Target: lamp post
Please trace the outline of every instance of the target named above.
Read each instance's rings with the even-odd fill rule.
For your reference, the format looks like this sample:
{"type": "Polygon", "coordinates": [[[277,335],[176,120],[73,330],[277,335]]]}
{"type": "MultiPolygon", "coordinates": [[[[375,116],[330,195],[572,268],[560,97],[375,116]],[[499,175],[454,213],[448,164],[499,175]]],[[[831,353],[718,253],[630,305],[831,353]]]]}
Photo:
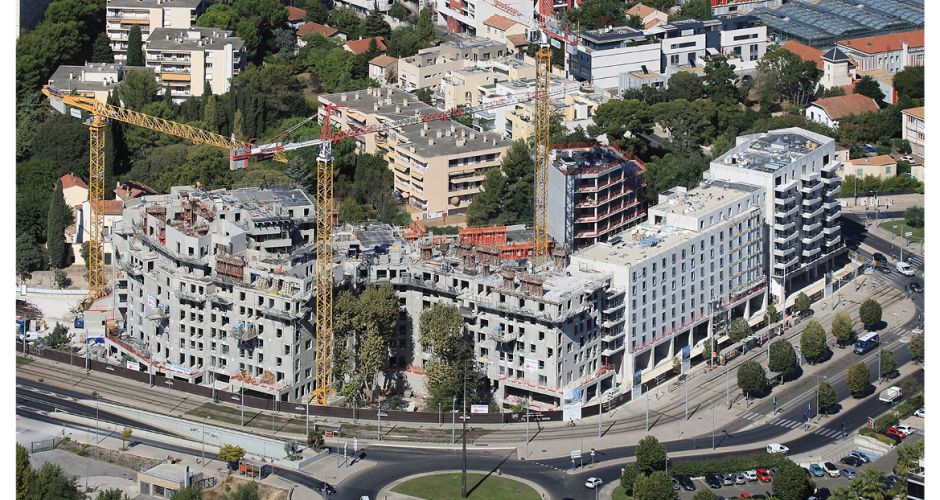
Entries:
{"type": "Polygon", "coordinates": [[[101,396],[97,395],[95,396],[96,402],[96,426],[95,441],[97,445],[99,442],[99,405],[100,397],[101,396]]]}
{"type": "Polygon", "coordinates": [[[463,410],[461,420],[462,418],[462,490],[461,499],[467,499],[467,466],[466,443],[466,436],[467,432],[466,425],[468,418],[469,418],[466,413],[466,387],[467,367],[465,367],[463,382],[463,410]]]}
{"type": "Polygon", "coordinates": [[[715,405],[713,405],[712,412],[712,421],[713,425],[712,434],[712,445],[713,451],[715,448],[715,405]]]}
{"type": "Polygon", "coordinates": [[[455,427],[456,411],[455,407],[456,405],[456,396],[454,396],[452,406],[452,445],[455,444],[455,433],[456,425],[455,427]]]}
{"type": "Polygon", "coordinates": [[[241,426],[244,427],[244,387],[243,383],[240,387],[240,393],[241,399],[240,406],[241,426]]]}

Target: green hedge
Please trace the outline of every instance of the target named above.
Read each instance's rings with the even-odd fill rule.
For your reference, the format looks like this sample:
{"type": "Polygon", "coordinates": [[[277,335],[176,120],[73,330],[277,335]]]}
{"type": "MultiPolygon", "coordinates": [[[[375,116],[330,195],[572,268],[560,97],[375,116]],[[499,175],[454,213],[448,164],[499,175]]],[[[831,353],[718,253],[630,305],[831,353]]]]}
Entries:
{"type": "Polygon", "coordinates": [[[669,468],[670,472],[675,475],[685,475],[696,477],[712,474],[734,472],[763,468],[778,467],[788,459],[783,454],[770,454],[763,452],[705,460],[686,460],[671,462],[669,468]]]}
{"type": "Polygon", "coordinates": [[[883,433],[888,427],[896,425],[899,423],[899,419],[895,415],[894,411],[890,411],[889,413],[885,414],[875,420],[874,425],[873,431],[876,433],[883,433]]]}
{"type": "Polygon", "coordinates": [[[860,435],[874,438],[882,442],[891,446],[895,446],[897,444],[894,439],[879,433],[874,430],[867,427],[863,427],[859,432],[860,435]]]}
{"type": "Polygon", "coordinates": [[[899,404],[895,409],[899,414],[901,419],[906,418],[911,415],[920,408],[924,406],[923,394],[921,393],[899,404]]]}

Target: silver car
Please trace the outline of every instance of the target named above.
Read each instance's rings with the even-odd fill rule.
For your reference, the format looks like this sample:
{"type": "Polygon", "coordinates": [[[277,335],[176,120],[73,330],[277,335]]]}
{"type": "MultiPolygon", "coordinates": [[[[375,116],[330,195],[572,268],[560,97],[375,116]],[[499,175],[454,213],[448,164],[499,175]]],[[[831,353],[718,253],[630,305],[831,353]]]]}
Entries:
{"type": "Polygon", "coordinates": [[[747,477],[744,472],[740,472],[735,475],[735,484],[740,485],[746,484],[747,482],[747,477]]]}
{"type": "Polygon", "coordinates": [[[736,480],[735,474],[730,473],[726,473],[721,476],[723,486],[731,486],[735,484],[735,480],[736,480]]]}

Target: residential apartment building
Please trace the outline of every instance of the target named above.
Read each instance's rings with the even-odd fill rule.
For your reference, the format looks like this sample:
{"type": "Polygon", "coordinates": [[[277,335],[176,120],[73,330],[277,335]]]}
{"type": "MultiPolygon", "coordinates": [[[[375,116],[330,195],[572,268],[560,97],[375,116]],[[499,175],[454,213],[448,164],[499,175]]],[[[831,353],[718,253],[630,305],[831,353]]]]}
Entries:
{"type": "Polygon", "coordinates": [[[231,31],[214,28],[193,28],[189,29],[157,28],[152,33],[146,47],[146,65],[154,71],[161,87],[169,88],[174,101],[178,102],[192,96],[202,96],[208,84],[213,94],[220,95],[228,91],[231,84],[230,80],[239,73],[245,63],[245,52],[244,43],[241,38],[233,36],[231,31]]]}
{"type": "Polygon", "coordinates": [[[215,383],[233,391],[285,401],[306,401],[314,387],[313,368],[314,352],[310,298],[314,291],[314,204],[302,190],[249,188],[208,192],[190,187],[172,187],[170,194],[141,197],[128,204],[114,235],[119,275],[115,289],[118,312],[125,317],[125,333],[120,337],[108,336],[108,345],[140,362],[141,370],[195,383],[215,383]]]}
{"type": "MultiPolygon", "coordinates": [[[[437,218],[465,212],[475,194],[479,192],[487,170],[498,166],[502,156],[511,144],[492,132],[478,132],[454,121],[431,121],[356,137],[359,152],[379,154],[385,157],[395,177],[394,184],[395,193],[407,201],[413,219],[437,218]]],[[[366,90],[318,96],[322,104],[336,104],[340,106],[333,116],[333,125],[343,130],[397,120],[404,117],[430,114],[440,111],[416,99],[415,95],[393,88],[375,88],[366,90]]]]}
{"type": "Polygon", "coordinates": [[[641,222],[646,214],[646,194],[645,165],[639,160],[626,154],[611,146],[597,145],[590,146],[564,147],[552,149],[548,176],[548,204],[547,208],[548,232],[558,245],[570,252],[577,251],[596,243],[606,241],[613,235],[641,222]]]}
{"type": "Polygon", "coordinates": [[[891,155],[879,155],[871,157],[866,157],[851,159],[844,163],[839,171],[840,176],[852,175],[858,178],[863,178],[869,176],[885,179],[897,176],[897,162],[891,155]]]}
{"type": "Polygon", "coordinates": [[[480,99],[494,88],[497,82],[532,79],[536,76],[536,66],[514,58],[505,56],[493,60],[482,62],[459,69],[450,71],[443,75],[437,91],[434,96],[437,105],[443,109],[451,109],[463,106],[474,106],[480,104],[480,99]]]}
{"type": "Polygon", "coordinates": [[[526,27],[521,23],[502,15],[495,14],[484,20],[482,30],[477,31],[477,35],[506,45],[507,53],[514,53],[521,48],[527,45],[528,41],[526,35],[526,27]]]}
{"type": "Polygon", "coordinates": [[[721,18],[737,16],[750,12],[761,7],[772,8],[781,6],[784,0],[711,0],[711,11],[712,17],[717,17],[721,18]]]}
{"type": "Polygon", "coordinates": [[[386,15],[393,5],[394,5],[396,0],[338,0],[338,3],[344,6],[352,8],[361,13],[367,13],[375,9],[386,15]]]}
{"type": "Polygon", "coordinates": [[[401,89],[408,91],[423,88],[436,89],[440,84],[442,77],[449,72],[476,65],[480,63],[502,57],[508,53],[505,44],[486,38],[471,37],[457,40],[438,46],[420,50],[416,55],[399,59],[398,66],[398,82],[401,89]]]}
{"type": "Polygon", "coordinates": [[[918,30],[837,41],[836,46],[851,58],[857,69],[864,70],[883,69],[893,74],[910,66],[923,66],[925,57],[924,30],[918,30]]]}
{"type": "Polygon", "coordinates": [[[772,258],[768,263],[772,294],[782,304],[787,293],[823,278],[834,267],[835,259],[845,251],[840,229],[841,206],[836,196],[842,186],[838,173],[841,163],[836,159],[835,140],[800,128],[789,128],[738,137],[736,146],[711,162],[706,178],[761,187],[766,194],[763,204],[766,235],[764,253],[772,258]]]}
{"type": "MultiPolygon", "coordinates": [[[[516,97],[523,97],[527,95],[535,95],[537,87],[535,78],[523,80],[502,80],[481,88],[479,100],[480,104],[493,104],[506,99],[516,97]]],[[[487,109],[488,110],[474,114],[474,122],[476,127],[485,131],[494,130],[504,136],[511,135],[512,131],[507,129],[507,115],[515,109],[515,104],[487,109]]],[[[581,84],[575,81],[550,75],[550,86],[551,92],[560,92],[553,95],[560,100],[564,95],[580,93],[581,84]]]]}
{"type": "MultiPolygon", "coordinates": [[[[562,120],[562,124],[567,130],[572,131],[579,127],[586,129],[593,124],[594,113],[598,106],[610,100],[610,96],[602,92],[583,92],[571,93],[551,99],[551,107],[554,112],[559,113],[562,120]]],[[[535,129],[535,104],[531,102],[516,103],[515,108],[505,114],[505,129],[504,134],[507,139],[527,138],[533,136],[535,129]]]]}
{"type": "Polygon", "coordinates": [[[763,208],[769,195],[759,187],[711,180],[690,191],[680,187],[661,193],[658,205],[649,208],[647,222],[622,232],[606,242],[593,245],[573,254],[568,270],[575,276],[592,276],[611,281],[606,295],[617,297],[617,302],[605,305],[601,319],[602,353],[612,354],[601,360],[616,366],[621,386],[631,387],[634,400],[661,377],[674,369],[674,362],[687,349],[692,357],[701,353],[706,337],[721,334],[718,329],[729,313],[750,318],[763,308],[767,283],[764,258],[763,208]]]}
{"type": "Polygon", "coordinates": [[[902,111],[902,138],[908,141],[911,147],[913,155],[918,156],[922,161],[925,155],[925,107],[918,107],[916,108],[910,108],[902,111]]]}
{"type": "Polygon", "coordinates": [[[142,41],[146,43],[154,30],[161,28],[187,29],[195,27],[196,17],[203,11],[203,0],[107,0],[106,9],[106,32],[111,42],[111,46],[116,62],[120,63],[126,60],[127,43],[131,26],[140,26],[142,41]]]}
{"type": "Polygon", "coordinates": [[[437,23],[447,27],[448,32],[456,34],[464,34],[472,36],[485,36],[486,28],[484,22],[496,15],[508,17],[506,9],[512,9],[522,14],[522,18],[535,12],[535,0],[508,0],[499,3],[504,7],[499,9],[493,2],[486,0],[435,0],[434,9],[437,15],[437,23]]]}
{"type": "Polygon", "coordinates": [[[87,63],[83,66],[62,65],[58,67],[48,81],[49,86],[68,94],[73,93],[105,102],[117,86],[123,79],[125,68],[122,64],[96,63],[87,63]]]}
{"type": "Polygon", "coordinates": [[[627,27],[618,27],[585,31],[581,33],[580,43],[568,57],[568,70],[571,76],[580,81],[587,81],[597,88],[603,89],[618,88],[622,90],[627,88],[624,75],[631,72],[638,72],[657,76],[661,73],[662,63],[661,43],[657,38],[648,36],[641,31],[627,27]]]}

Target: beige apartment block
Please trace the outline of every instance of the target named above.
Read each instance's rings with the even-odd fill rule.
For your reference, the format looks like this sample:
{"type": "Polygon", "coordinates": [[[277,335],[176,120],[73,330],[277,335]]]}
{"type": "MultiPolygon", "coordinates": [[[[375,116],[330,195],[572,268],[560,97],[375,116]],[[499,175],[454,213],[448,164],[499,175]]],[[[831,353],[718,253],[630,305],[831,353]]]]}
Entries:
{"type": "MultiPolygon", "coordinates": [[[[355,137],[360,152],[383,155],[394,174],[394,189],[412,208],[413,219],[439,218],[444,216],[464,213],[475,195],[479,192],[487,170],[498,166],[502,156],[511,144],[494,132],[481,133],[454,121],[430,121],[376,133],[355,137]]],[[[394,88],[375,88],[366,90],[324,95],[318,97],[322,105],[335,104],[340,106],[332,117],[332,124],[343,131],[397,120],[407,116],[428,115],[439,111],[420,101],[413,95],[394,88]]]]}
{"type": "Polygon", "coordinates": [[[100,63],[87,63],[83,66],[60,65],[48,80],[49,86],[66,93],[73,93],[105,102],[123,78],[125,68],[122,64],[100,63]]]}
{"type": "MultiPolygon", "coordinates": [[[[610,99],[603,94],[595,93],[575,93],[552,99],[552,110],[560,114],[562,118],[562,123],[569,131],[579,127],[586,128],[593,123],[593,118],[596,108],[610,99]]],[[[513,140],[530,138],[534,133],[535,115],[535,105],[531,102],[517,103],[514,109],[506,114],[506,137],[513,140]]]]}
{"type": "Polygon", "coordinates": [[[918,107],[916,108],[910,108],[902,111],[902,138],[909,141],[913,154],[923,159],[925,152],[925,107],[918,107]]]}
{"type": "Polygon", "coordinates": [[[189,28],[194,27],[196,18],[203,10],[203,0],[107,0],[106,11],[106,31],[109,38],[116,62],[120,63],[126,60],[127,43],[130,30],[135,25],[140,27],[142,41],[146,42],[152,32],[158,28],[189,28]]]}
{"type": "Polygon", "coordinates": [[[484,63],[456,70],[450,71],[442,77],[439,89],[435,96],[438,101],[442,101],[444,109],[451,109],[463,106],[474,106],[480,104],[480,98],[488,94],[490,89],[498,82],[535,79],[536,73],[535,65],[507,56],[484,63]]]}
{"type": "Polygon", "coordinates": [[[443,76],[450,71],[457,70],[476,65],[480,62],[487,61],[506,55],[507,51],[505,44],[485,38],[473,37],[456,40],[444,45],[423,49],[413,56],[399,59],[399,87],[407,91],[423,88],[436,88],[440,83],[443,76]]]}
{"type": "Polygon", "coordinates": [[[231,31],[212,28],[197,28],[185,29],[157,28],[153,33],[146,46],[146,66],[154,70],[157,80],[164,88],[169,87],[174,101],[179,102],[191,96],[200,96],[204,94],[206,83],[210,85],[213,94],[219,95],[229,91],[230,79],[237,75],[245,62],[244,44],[241,38],[233,36],[231,31]]]}

